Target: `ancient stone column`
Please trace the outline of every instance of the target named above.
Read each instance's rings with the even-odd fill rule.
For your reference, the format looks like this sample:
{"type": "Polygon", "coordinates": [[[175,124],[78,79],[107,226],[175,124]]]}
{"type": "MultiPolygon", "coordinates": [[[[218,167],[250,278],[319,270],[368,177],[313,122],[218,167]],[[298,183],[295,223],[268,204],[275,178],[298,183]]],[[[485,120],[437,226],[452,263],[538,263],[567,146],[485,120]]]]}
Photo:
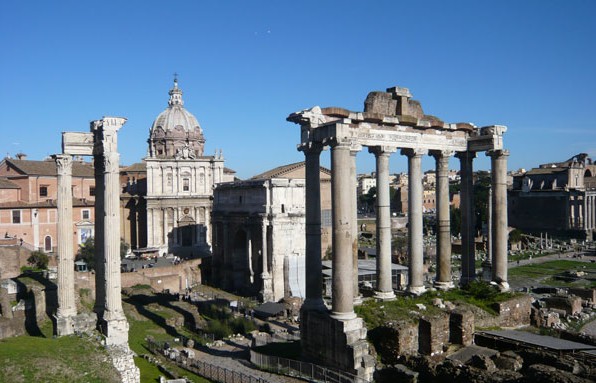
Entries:
{"type": "Polygon", "coordinates": [[[104,239],[104,254],[105,302],[103,318],[103,327],[107,345],[128,345],[128,323],[123,311],[121,298],[120,249],[120,211],[119,207],[120,193],[119,170],[119,154],[117,150],[117,132],[125,122],[124,118],[105,117],[96,126],[100,133],[101,141],[101,148],[104,160],[104,239]]]}
{"type": "Polygon", "coordinates": [[[354,304],[358,305],[362,303],[362,297],[359,291],[358,266],[358,227],[357,222],[358,222],[357,199],[358,199],[357,192],[357,172],[356,157],[358,152],[362,149],[361,145],[355,145],[353,144],[350,151],[351,158],[350,159],[350,173],[351,187],[350,189],[352,193],[351,197],[352,219],[353,224],[352,227],[353,245],[352,249],[353,253],[353,270],[354,304]]]}
{"type": "Polygon", "coordinates": [[[58,188],[57,192],[58,252],[58,308],[56,317],[57,321],[57,332],[58,336],[68,335],[74,333],[73,324],[73,318],[77,315],[75,299],[73,242],[72,232],[73,228],[72,207],[72,156],[64,154],[59,154],[54,156],[57,167],[57,176],[58,188]]]}
{"type": "Polygon", "coordinates": [[[352,217],[350,183],[350,146],[349,142],[335,141],[332,145],[331,153],[332,181],[332,243],[333,249],[332,270],[332,317],[341,320],[348,320],[356,317],[353,307],[353,285],[352,280],[353,276],[352,229],[352,217]]]}
{"type": "Polygon", "coordinates": [[[436,277],[434,283],[435,287],[442,290],[446,290],[453,287],[453,283],[451,277],[451,243],[450,220],[449,181],[449,159],[453,152],[449,151],[432,151],[431,154],[435,159],[436,165],[436,208],[437,230],[437,264],[436,277]]]}
{"type": "Polygon", "coordinates": [[[376,274],[377,282],[375,292],[375,298],[385,300],[394,299],[395,296],[392,285],[391,238],[390,203],[389,176],[389,156],[397,149],[390,147],[378,147],[369,147],[369,152],[374,153],[376,161],[376,182],[377,186],[376,211],[376,274]]]}
{"type": "Polygon", "coordinates": [[[475,152],[460,152],[455,155],[460,161],[460,175],[461,179],[460,200],[461,226],[461,254],[462,270],[461,274],[460,285],[465,286],[475,279],[475,231],[473,185],[473,160],[475,157],[475,152]]]}
{"type": "Polygon", "coordinates": [[[103,153],[101,147],[101,139],[99,130],[93,130],[92,124],[92,131],[94,135],[94,164],[95,186],[95,218],[94,229],[95,233],[94,240],[95,272],[95,276],[96,298],[94,308],[94,312],[98,314],[98,319],[102,320],[105,306],[105,272],[104,268],[105,264],[104,243],[104,191],[105,187],[104,183],[104,164],[103,153]]]}
{"type": "Polygon", "coordinates": [[[261,275],[262,283],[261,298],[263,302],[273,301],[274,300],[272,284],[272,279],[271,275],[268,270],[268,244],[267,235],[268,221],[266,217],[263,217],[262,225],[261,229],[262,237],[261,241],[262,245],[261,253],[262,267],[262,271],[261,275]]]}
{"type": "Polygon", "coordinates": [[[409,227],[408,234],[409,264],[409,279],[408,292],[418,295],[425,291],[424,283],[423,260],[423,198],[422,177],[421,162],[422,156],[426,154],[426,150],[416,149],[402,149],[401,154],[408,156],[408,175],[409,179],[408,186],[408,223],[409,227]]]}
{"type": "Polygon", "coordinates": [[[492,196],[493,230],[492,242],[493,256],[493,281],[497,283],[502,291],[509,291],[509,285],[507,281],[507,275],[508,235],[507,206],[507,158],[509,154],[507,150],[496,150],[486,153],[491,157],[492,187],[493,192],[492,196]]]}
{"type": "Polygon", "coordinates": [[[321,235],[321,202],[320,179],[320,154],[323,148],[321,144],[313,142],[303,145],[299,148],[305,155],[305,243],[306,258],[305,260],[306,276],[306,294],[305,301],[302,307],[306,310],[316,310],[325,311],[326,309],[322,296],[322,289],[323,285],[322,276],[321,235]]]}

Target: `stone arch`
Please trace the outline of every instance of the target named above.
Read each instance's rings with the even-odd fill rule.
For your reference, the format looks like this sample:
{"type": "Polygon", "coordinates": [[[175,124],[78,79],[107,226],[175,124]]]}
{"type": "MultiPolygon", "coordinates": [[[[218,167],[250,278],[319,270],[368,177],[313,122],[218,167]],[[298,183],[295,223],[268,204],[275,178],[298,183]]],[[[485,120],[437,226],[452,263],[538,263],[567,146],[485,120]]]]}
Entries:
{"type": "Polygon", "coordinates": [[[249,276],[247,238],[247,234],[243,229],[239,229],[235,234],[233,239],[232,254],[232,283],[233,289],[238,291],[246,287],[249,276]]]}
{"type": "Polygon", "coordinates": [[[591,171],[589,170],[591,169],[586,169],[584,174],[584,178],[591,177],[593,177],[593,175],[591,171]]]}

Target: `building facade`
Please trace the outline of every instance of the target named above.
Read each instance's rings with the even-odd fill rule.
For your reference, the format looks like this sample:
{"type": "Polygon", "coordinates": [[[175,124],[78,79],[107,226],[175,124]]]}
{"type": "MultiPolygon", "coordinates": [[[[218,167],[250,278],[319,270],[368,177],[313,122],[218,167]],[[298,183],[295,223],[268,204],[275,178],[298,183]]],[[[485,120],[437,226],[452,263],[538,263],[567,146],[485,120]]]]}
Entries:
{"type": "Polygon", "coordinates": [[[542,164],[526,172],[521,172],[513,176],[513,182],[509,195],[509,219],[511,226],[518,228],[523,231],[535,233],[546,232],[552,235],[560,235],[585,236],[589,239],[593,239],[593,233],[596,228],[596,164],[584,153],[580,153],[563,162],[542,164]]]}
{"type": "Polygon", "coordinates": [[[224,171],[224,159],[221,153],[211,156],[204,156],[205,140],[202,129],[194,116],[184,108],[181,89],[175,79],[173,88],[169,92],[168,106],[155,120],[150,130],[148,154],[145,160],[147,175],[147,192],[146,196],[147,214],[147,247],[155,249],[161,256],[172,255],[187,257],[208,253],[210,249],[210,221],[213,191],[215,185],[225,180],[224,171]]]}
{"type": "MultiPolygon", "coordinates": [[[[289,296],[305,297],[305,262],[305,168],[302,162],[279,167],[246,180],[220,184],[215,188],[213,212],[213,238],[212,283],[216,286],[248,296],[258,296],[261,301],[276,301],[289,296]]],[[[330,171],[321,167],[320,174],[322,193],[321,201],[322,233],[321,250],[323,255],[330,244],[331,231],[330,171]]]]}
{"type": "MultiPolygon", "coordinates": [[[[6,158],[0,162],[0,232],[3,237],[18,238],[18,243],[30,250],[39,250],[49,253],[55,253],[57,246],[57,168],[54,160],[41,161],[27,160],[22,157],[16,159],[6,158]]],[[[75,249],[88,238],[94,236],[94,216],[95,182],[92,164],[74,160],[72,169],[73,215],[72,241],[75,249]]]]}

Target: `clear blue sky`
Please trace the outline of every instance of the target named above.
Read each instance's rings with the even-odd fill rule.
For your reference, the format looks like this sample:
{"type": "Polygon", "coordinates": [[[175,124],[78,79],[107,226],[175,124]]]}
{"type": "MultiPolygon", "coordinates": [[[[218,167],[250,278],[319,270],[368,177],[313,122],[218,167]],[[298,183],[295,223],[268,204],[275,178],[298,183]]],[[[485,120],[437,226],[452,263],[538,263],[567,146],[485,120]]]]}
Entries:
{"type": "MultiPolygon", "coordinates": [[[[509,169],[530,168],[544,162],[560,161],[580,152],[596,155],[596,1],[323,1],[41,1],[18,0],[0,2],[0,157],[22,151],[35,160],[60,151],[61,131],[88,131],[90,121],[109,114],[129,118],[120,135],[121,163],[132,164],[146,155],[149,128],[157,115],[166,108],[174,72],[178,72],[186,108],[198,118],[207,140],[205,155],[222,148],[228,166],[243,179],[279,165],[304,160],[295,148],[299,140],[299,127],[284,120],[289,113],[316,105],[362,110],[367,92],[397,85],[409,88],[426,112],[449,122],[470,121],[479,126],[494,124],[508,125],[504,144],[511,151],[509,169]]],[[[359,154],[358,172],[374,171],[374,157],[365,151],[359,154]]],[[[395,153],[391,159],[391,172],[406,171],[406,158],[395,153]]],[[[483,153],[476,162],[477,169],[488,169],[489,163],[483,153]]],[[[426,170],[433,166],[430,158],[423,163],[426,170]]],[[[329,164],[327,151],[322,164],[329,164]]]]}

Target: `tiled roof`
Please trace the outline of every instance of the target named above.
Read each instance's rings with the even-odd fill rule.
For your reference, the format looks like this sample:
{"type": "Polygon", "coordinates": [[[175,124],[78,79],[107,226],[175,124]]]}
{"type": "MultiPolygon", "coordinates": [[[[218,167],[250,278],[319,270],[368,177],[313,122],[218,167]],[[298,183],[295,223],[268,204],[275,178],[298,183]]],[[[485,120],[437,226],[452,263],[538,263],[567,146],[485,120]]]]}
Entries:
{"type": "MultiPolygon", "coordinates": [[[[28,175],[53,176],[57,176],[56,164],[53,160],[49,161],[21,160],[5,158],[5,162],[18,171],[23,174],[28,175]]],[[[93,166],[89,163],[74,161],[73,160],[72,175],[76,177],[87,177],[94,178],[94,171],[93,166]]]]}
{"type": "Polygon", "coordinates": [[[124,167],[120,170],[123,172],[146,172],[146,166],[145,162],[141,162],[139,163],[135,163],[129,166],[125,167],[124,167]]]}
{"type": "Polygon", "coordinates": [[[12,182],[5,178],[0,178],[0,189],[19,189],[20,187],[12,182]]]}
{"type": "Polygon", "coordinates": [[[558,173],[565,172],[569,169],[566,168],[556,167],[553,167],[549,168],[534,168],[525,173],[524,175],[530,175],[549,174],[554,174],[558,173]]]}
{"type": "MultiPolygon", "coordinates": [[[[44,201],[36,202],[12,201],[8,202],[0,203],[0,209],[5,208],[48,208],[57,207],[57,201],[49,199],[44,201]]],[[[73,198],[72,207],[83,207],[87,206],[90,207],[94,207],[94,200],[82,199],[77,198],[73,198]]]]}
{"type": "MultiPolygon", "coordinates": [[[[260,174],[251,177],[252,180],[262,179],[281,178],[286,178],[285,175],[297,169],[301,168],[305,166],[305,162],[304,161],[281,166],[275,168],[260,174]]],[[[330,170],[320,166],[320,170],[325,173],[330,175],[331,174],[330,170]]]]}

